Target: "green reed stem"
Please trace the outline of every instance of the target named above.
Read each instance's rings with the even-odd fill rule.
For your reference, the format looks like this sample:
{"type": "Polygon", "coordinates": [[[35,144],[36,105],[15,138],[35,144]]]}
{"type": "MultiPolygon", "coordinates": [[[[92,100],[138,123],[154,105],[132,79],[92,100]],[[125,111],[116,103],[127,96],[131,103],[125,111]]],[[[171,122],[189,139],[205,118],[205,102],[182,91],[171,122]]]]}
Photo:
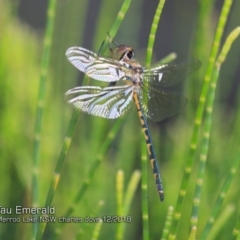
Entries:
{"type": "MultiPolygon", "coordinates": [[[[232,204],[228,204],[221,212],[218,216],[218,217],[215,222],[214,226],[207,236],[207,238],[202,238],[202,236],[201,235],[201,239],[208,240],[213,240],[218,239],[218,236],[221,231],[228,223],[235,212],[236,210],[236,206],[232,204]]],[[[231,239],[230,237],[227,239],[231,239]]]]}
{"type": "Polygon", "coordinates": [[[216,62],[217,72],[218,74],[220,70],[220,68],[221,66],[223,62],[224,62],[227,55],[233,43],[240,34],[240,26],[236,28],[232,31],[231,32],[228,36],[224,44],[222,49],[216,62]]]}
{"type": "Polygon", "coordinates": [[[131,3],[131,0],[124,0],[124,1],[119,12],[118,13],[116,18],[109,31],[109,34],[111,38],[110,40],[108,35],[107,35],[102,46],[102,52],[105,52],[108,47],[109,40],[111,42],[112,40],[115,36],[121,24],[121,23],[127,12],[131,3]]]}
{"type": "Polygon", "coordinates": [[[192,211],[191,224],[192,226],[196,226],[198,221],[199,209],[200,200],[201,194],[204,175],[205,171],[205,167],[207,156],[209,145],[209,141],[212,119],[212,110],[215,96],[215,92],[221,66],[225,59],[230,49],[232,44],[238,36],[240,33],[240,28],[237,28],[231,32],[227,38],[220,53],[213,71],[210,87],[207,99],[206,106],[206,114],[203,133],[203,137],[200,152],[200,160],[198,172],[196,188],[195,189],[193,205],[192,211]]]}
{"type": "MultiPolygon", "coordinates": [[[[137,187],[139,183],[141,175],[141,172],[139,170],[135,170],[132,175],[130,180],[127,186],[127,188],[124,196],[123,207],[123,216],[128,216],[130,208],[130,206],[132,202],[137,189],[137,187]]],[[[126,226],[130,223],[127,221],[125,222],[123,222],[123,235],[125,232],[126,226]]]]}
{"type": "Polygon", "coordinates": [[[60,177],[60,171],[62,167],[64,161],[68,152],[69,148],[71,144],[72,139],[74,132],[75,126],[77,122],[79,114],[80,113],[76,110],[74,110],[72,115],[68,129],[67,133],[64,139],[63,145],[58,160],[55,170],[51,185],[48,194],[47,199],[45,205],[48,206],[51,204],[56,190],[60,177]]]}
{"type": "Polygon", "coordinates": [[[164,230],[163,228],[163,233],[161,239],[162,240],[167,240],[167,238],[170,230],[173,214],[173,208],[171,205],[168,209],[167,216],[165,223],[164,230]]]}
{"type": "MultiPolygon", "coordinates": [[[[123,212],[123,203],[124,185],[124,172],[121,170],[120,169],[117,173],[116,180],[116,191],[117,197],[116,195],[117,205],[117,211],[116,215],[120,217],[124,215],[123,212]]],[[[120,223],[118,223],[116,231],[116,235],[115,239],[119,240],[123,239],[123,225],[120,223]]]]}
{"type": "MultiPolygon", "coordinates": [[[[142,182],[141,186],[142,192],[142,210],[143,230],[143,240],[148,240],[149,238],[149,217],[148,213],[147,188],[147,172],[148,168],[147,159],[146,144],[144,139],[142,139],[141,144],[142,153],[141,156],[142,178],[142,182]]],[[[148,41],[148,44],[146,56],[146,60],[145,64],[146,66],[150,66],[152,57],[153,47],[155,39],[156,32],[160,18],[163,6],[164,6],[165,0],[160,0],[157,8],[155,13],[151,28],[148,41]]]]}
{"type": "Polygon", "coordinates": [[[186,194],[186,190],[189,182],[190,175],[192,171],[192,167],[194,162],[194,157],[196,152],[197,146],[197,142],[200,130],[200,126],[201,126],[204,108],[212,74],[214,65],[221,41],[222,36],[223,32],[232,3],[232,0],[225,0],[220,15],[215,35],[212,47],[204,80],[201,92],[198,106],[195,120],[194,125],[189,152],[189,156],[188,156],[184,173],[181,184],[177,202],[175,208],[175,210],[173,222],[170,235],[169,234],[169,239],[172,240],[176,238],[177,229],[178,229],[179,220],[181,217],[181,211],[184,199],[186,194]]]}
{"type": "Polygon", "coordinates": [[[240,237],[240,215],[239,213],[237,221],[234,228],[232,232],[232,240],[238,240],[240,237]]]}
{"type": "MultiPolygon", "coordinates": [[[[41,64],[40,82],[38,95],[37,106],[36,118],[35,127],[35,132],[33,148],[33,160],[32,183],[32,207],[39,207],[38,190],[38,183],[39,163],[40,143],[41,143],[40,139],[42,126],[42,120],[44,105],[45,92],[45,88],[48,71],[50,51],[52,44],[52,39],[54,23],[55,15],[56,4],[56,0],[50,0],[48,4],[47,17],[47,22],[46,29],[44,37],[44,42],[42,59],[41,64]]],[[[33,223],[32,238],[35,238],[36,232],[37,234],[38,223],[33,223]]]]}
{"type": "MultiPolygon", "coordinates": [[[[95,36],[93,43],[94,48],[100,47],[99,46],[99,37],[103,38],[104,37],[105,39],[102,44],[100,48],[99,53],[103,55],[109,47],[110,44],[112,40],[111,38],[115,36],[127,12],[131,2],[131,0],[123,0],[122,3],[121,8],[116,7],[116,4],[112,4],[112,0],[103,0],[101,6],[99,10],[99,14],[98,20],[96,26],[96,30],[94,34],[95,36]],[[110,27],[108,32],[110,36],[110,39],[107,33],[103,37],[103,31],[104,25],[108,24],[110,18],[114,19],[111,27],[110,27]],[[111,12],[109,17],[106,18],[106,9],[111,12]],[[112,11],[116,12],[114,11],[119,10],[118,14],[117,14],[113,16],[112,11]],[[107,18],[109,20],[106,22],[107,18]]],[[[91,129],[90,133],[91,139],[89,143],[94,148],[98,147],[94,144],[98,144],[97,143],[94,139],[98,138],[99,139],[103,139],[105,135],[105,130],[108,124],[108,121],[104,121],[96,125],[96,124],[92,123],[93,120],[94,122],[94,118],[91,118],[89,124],[91,125],[91,129]]],[[[83,84],[87,83],[84,79],[83,84]]]]}
{"type": "Polygon", "coordinates": [[[135,170],[132,175],[128,184],[127,187],[124,197],[123,208],[123,214],[126,215],[129,213],[130,206],[134,196],[137,189],[137,187],[139,183],[141,175],[141,172],[139,170],[135,170]]]}
{"type": "Polygon", "coordinates": [[[147,153],[145,140],[144,142],[142,139],[141,144],[141,159],[142,177],[141,185],[142,199],[142,208],[143,234],[143,240],[149,240],[149,224],[148,205],[148,201],[147,182],[147,172],[148,166],[147,153]]]}
{"type": "Polygon", "coordinates": [[[190,232],[190,234],[188,240],[195,240],[196,238],[196,234],[197,230],[196,226],[192,226],[190,232]]]}
{"type": "Polygon", "coordinates": [[[96,223],[93,233],[91,240],[97,240],[99,238],[100,232],[103,222],[101,219],[100,222],[96,223]]]}
{"type": "Polygon", "coordinates": [[[121,218],[122,217],[123,217],[121,221],[118,223],[116,233],[116,239],[120,239],[118,240],[124,239],[124,235],[126,227],[131,221],[129,214],[129,210],[138,185],[139,184],[140,176],[141,176],[140,171],[136,170],[132,175],[127,187],[125,194],[124,191],[124,172],[120,169],[117,174],[116,182],[117,196],[117,214],[115,214],[121,218]]]}
{"type": "MultiPolygon", "coordinates": [[[[126,14],[128,10],[131,3],[131,0],[124,0],[122,5],[112,25],[100,47],[99,51],[98,52],[99,54],[103,54],[109,47],[109,43],[111,43],[117,32],[122,22],[122,21],[126,14]]],[[[96,35],[95,39],[98,39],[99,34],[100,35],[99,31],[101,31],[102,33],[101,26],[105,23],[104,21],[100,16],[99,19],[97,28],[98,27],[95,35],[96,35]]],[[[109,3],[108,1],[103,1],[103,5],[101,7],[101,11],[103,15],[105,14],[106,8],[109,3]]],[[[87,77],[85,77],[83,83],[84,84],[86,83],[87,77]]],[[[99,44],[98,42],[94,41],[94,45],[99,44]]]]}
{"type": "Polygon", "coordinates": [[[148,40],[148,45],[146,55],[146,62],[145,60],[146,67],[149,67],[151,63],[153,48],[155,40],[156,33],[159,22],[163,7],[165,3],[165,0],[160,0],[157,8],[155,13],[151,28],[148,40]]]}
{"type": "MultiPolygon", "coordinates": [[[[64,161],[69,149],[74,131],[75,126],[79,115],[78,111],[75,110],[72,115],[72,116],[68,129],[67,133],[64,140],[60,155],[59,156],[57,164],[55,168],[55,170],[49,189],[47,197],[45,204],[45,206],[50,206],[51,204],[59,182],[60,176],[60,171],[62,167],[64,161]]],[[[44,232],[46,225],[46,223],[43,223],[39,225],[39,227],[36,240],[37,239],[42,239],[42,236],[44,232]]]]}
{"type": "Polygon", "coordinates": [[[210,36],[209,32],[207,32],[208,27],[211,20],[211,18],[210,20],[212,8],[214,7],[214,0],[200,0],[202,1],[198,1],[198,10],[197,25],[195,37],[195,42],[193,51],[196,52],[192,55],[195,56],[204,56],[208,55],[207,49],[206,51],[206,41],[209,40],[210,36]]]}
{"type": "Polygon", "coordinates": [[[171,53],[169,54],[160,60],[158,64],[158,62],[155,64],[153,65],[157,65],[169,63],[173,61],[177,58],[177,54],[175,53],[171,53]]]}

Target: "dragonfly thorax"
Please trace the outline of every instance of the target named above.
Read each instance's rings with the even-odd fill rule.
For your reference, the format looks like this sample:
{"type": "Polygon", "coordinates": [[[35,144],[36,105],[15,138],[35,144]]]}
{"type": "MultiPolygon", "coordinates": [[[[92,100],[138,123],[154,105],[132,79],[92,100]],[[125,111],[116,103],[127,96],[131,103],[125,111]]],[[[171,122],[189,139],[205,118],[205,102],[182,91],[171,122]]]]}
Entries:
{"type": "Polygon", "coordinates": [[[121,60],[122,64],[126,66],[126,70],[125,70],[127,78],[132,82],[132,84],[141,86],[143,80],[142,79],[143,69],[142,67],[136,60],[132,59],[127,59],[129,60],[124,60],[126,61],[121,60]]]}

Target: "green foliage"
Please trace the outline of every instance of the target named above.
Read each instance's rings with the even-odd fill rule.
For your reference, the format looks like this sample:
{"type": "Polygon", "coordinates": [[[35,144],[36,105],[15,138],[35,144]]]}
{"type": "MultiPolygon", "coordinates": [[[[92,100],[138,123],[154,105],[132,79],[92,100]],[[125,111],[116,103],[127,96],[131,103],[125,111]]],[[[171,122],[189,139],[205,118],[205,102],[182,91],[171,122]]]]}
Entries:
{"type": "MultiPolygon", "coordinates": [[[[0,223],[0,239],[29,239],[38,232],[38,239],[205,239],[239,239],[239,168],[240,156],[238,151],[240,141],[239,87],[234,78],[239,62],[239,39],[235,41],[239,34],[238,19],[240,5],[239,1],[225,0],[223,5],[217,13],[213,1],[198,1],[198,6],[187,6],[185,1],[176,1],[171,6],[176,16],[176,24],[171,27],[180,46],[183,33],[193,40],[186,51],[202,62],[202,69],[184,82],[189,103],[185,111],[177,116],[156,124],[149,123],[154,145],[158,158],[165,191],[165,201],[160,203],[149,164],[146,158],[139,119],[134,108],[129,115],[115,121],[103,119],[72,111],[63,101],[64,92],[77,85],[76,81],[78,72],[67,62],[64,53],[69,46],[83,46],[88,24],[88,12],[94,7],[87,0],[79,1],[49,1],[49,10],[44,45],[43,37],[20,21],[11,2],[0,0],[1,13],[0,18],[1,39],[0,44],[0,151],[0,206],[14,209],[17,204],[25,207],[38,206],[55,206],[55,217],[91,217],[99,222],[34,224],[26,223],[0,223]],[[130,222],[110,223],[98,221],[97,218],[120,215],[129,216],[130,222]],[[196,22],[192,35],[186,31],[190,15],[191,22],[196,22]],[[148,189],[140,189],[140,175],[145,179],[142,186],[147,185],[148,189]],[[141,160],[147,163],[147,169],[141,169],[141,160]],[[37,106],[41,108],[41,115],[37,114],[37,106]],[[192,10],[191,14],[186,14],[187,8],[192,10]],[[45,81],[45,88],[40,82],[45,81]]],[[[144,50],[148,54],[147,65],[152,61],[151,52],[157,50],[158,32],[163,25],[158,26],[158,21],[167,9],[168,1],[155,6],[151,21],[138,11],[145,6],[143,1],[130,0],[120,1],[101,0],[98,4],[96,23],[92,23],[92,39],[87,39],[91,46],[90,50],[97,52],[103,40],[107,39],[107,31],[117,42],[133,45],[136,52],[136,58],[141,60],[140,40],[149,41],[144,50]],[[142,26],[146,27],[145,22],[149,22],[147,36],[142,35],[142,26]]],[[[86,78],[84,85],[94,85],[100,83],[86,78]]],[[[20,217],[13,212],[10,216],[1,214],[2,217],[20,217]]],[[[102,54],[107,54],[107,45],[105,41],[102,54]]]]}

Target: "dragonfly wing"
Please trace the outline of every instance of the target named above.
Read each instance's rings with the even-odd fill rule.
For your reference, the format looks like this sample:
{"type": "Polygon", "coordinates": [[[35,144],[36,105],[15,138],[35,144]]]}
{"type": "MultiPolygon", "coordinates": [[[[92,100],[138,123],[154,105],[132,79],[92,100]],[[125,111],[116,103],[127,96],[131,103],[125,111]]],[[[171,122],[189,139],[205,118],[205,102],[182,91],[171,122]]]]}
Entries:
{"type": "Polygon", "coordinates": [[[113,59],[102,57],[100,57],[96,54],[84,48],[78,47],[71,47],[66,51],[66,55],[69,61],[77,68],[81,71],[86,74],[93,79],[108,82],[113,82],[117,81],[122,78],[126,75],[124,69],[126,68],[120,62],[113,59]]]}
{"type": "Polygon", "coordinates": [[[143,111],[148,118],[155,122],[158,122],[179,112],[187,105],[187,100],[185,96],[174,92],[161,89],[155,89],[157,88],[151,89],[148,85],[148,90],[144,87],[142,88],[142,92],[141,96],[143,111]]]}
{"type": "Polygon", "coordinates": [[[168,64],[155,67],[148,69],[144,69],[144,72],[143,77],[144,81],[156,86],[163,87],[169,87],[177,83],[185,78],[191,73],[199,69],[201,65],[201,64],[198,60],[194,60],[192,61],[180,64],[168,64]]]}
{"type": "Polygon", "coordinates": [[[132,102],[133,86],[125,86],[103,87],[88,86],[84,87],[77,87],[70,90],[65,93],[66,98],[68,103],[76,108],[88,113],[89,114],[109,119],[114,119],[119,117],[123,115],[131,108],[132,102]]]}

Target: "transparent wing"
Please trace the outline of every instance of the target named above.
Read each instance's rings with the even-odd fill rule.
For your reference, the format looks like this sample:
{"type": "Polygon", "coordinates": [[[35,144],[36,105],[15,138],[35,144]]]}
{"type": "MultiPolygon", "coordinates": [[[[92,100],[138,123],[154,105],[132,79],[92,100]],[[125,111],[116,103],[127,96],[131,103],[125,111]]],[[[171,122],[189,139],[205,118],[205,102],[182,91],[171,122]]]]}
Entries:
{"type": "Polygon", "coordinates": [[[156,86],[163,87],[169,87],[177,83],[185,78],[191,73],[199,69],[201,65],[201,64],[198,60],[194,60],[192,61],[180,64],[168,64],[155,67],[148,69],[144,69],[143,78],[144,81],[156,86]]]}
{"type": "Polygon", "coordinates": [[[79,47],[71,47],[66,51],[66,55],[69,61],[77,68],[81,71],[83,72],[93,79],[108,82],[113,82],[117,81],[125,76],[125,71],[128,66],[127,64],[121,63],[121,61],[117,61],[113,59],[108,58],[100,57],[96,54],[86,49],[79,47]]]}
{"type": "Polygon", "coordinates": [[[187,105],[187,100],[185,96],[184,95],[158,88],[159,89],[155,88],[143,86],[142,91],[140,95],[143,111],[146,116],[153,121],[158,122],[179,112],[187,105]]]}
{"type": "Polygon", "coordinates": [[[89,86],[83,87],[77,87],[70,90],[65,93],[66,98],[68,103],[76,108],[81,110],[89,114],[109,119],[114,119],[119,117],[126,113],[131,107],[132,103],[132,94],[134,86],[125,85],[127,86],[102,87],[89,86]]]}

